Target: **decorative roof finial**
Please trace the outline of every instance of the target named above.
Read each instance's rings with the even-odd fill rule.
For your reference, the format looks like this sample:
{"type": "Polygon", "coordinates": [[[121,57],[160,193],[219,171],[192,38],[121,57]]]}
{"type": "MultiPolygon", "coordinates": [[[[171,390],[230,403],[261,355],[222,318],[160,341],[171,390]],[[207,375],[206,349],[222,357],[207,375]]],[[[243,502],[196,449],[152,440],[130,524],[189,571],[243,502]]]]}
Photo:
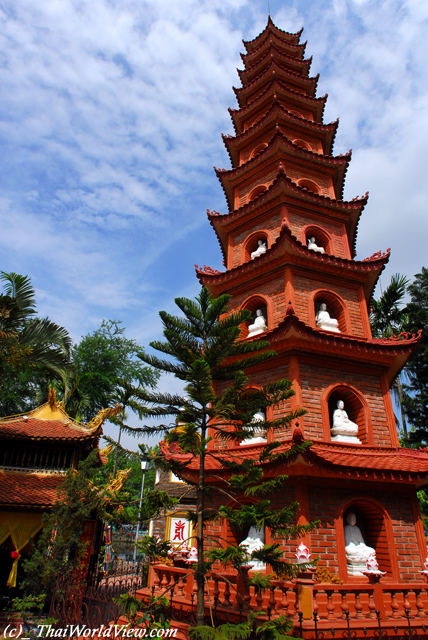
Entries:
{"type": "MultiPolygon", "coordinates": [[[[291,301],[289,301],[287,307],[286,312],[286,316],[295,315],[295,313],[294,308],[291,301]]],[[[298,426],[298,423],[297,424],[298,426]]]]}
{"type": "Polygon", "coordinates": [[[55,408],[57,404],[56,394],[56,390],[53,388],[49,387],[48,392],[48,401],[49,405],[52,410],[55,409],[55,408]]]}
{"type": "Polygon", "coordinates": [[[299,425],[299,421],[296,421],[295,427],[292,434],[292,440],[294,443],[298,443],[303,442],[304,439],[303,434],[301,430],[299,425]]]}

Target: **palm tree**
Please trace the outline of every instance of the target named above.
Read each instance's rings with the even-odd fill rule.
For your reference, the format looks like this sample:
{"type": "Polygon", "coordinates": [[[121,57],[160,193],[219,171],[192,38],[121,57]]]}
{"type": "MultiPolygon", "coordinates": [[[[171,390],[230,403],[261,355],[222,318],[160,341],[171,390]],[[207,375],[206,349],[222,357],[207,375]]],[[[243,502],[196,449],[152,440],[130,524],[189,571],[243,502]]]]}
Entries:
{"type": "MultiPolygon", "coordinates": [[[[407,315],[403,307],[406,291],[409,281],[405,276],[398,273],[391,276],[391,281],[387,288],[382,292],[379,299],[373,299],[370,317],[370,321],[373,337],[382,338],[388,338],[403,331],[407,320],[407,315]]],[[[402,386],[403,378],[406,375],[405,370],[399,374],[394,383],[391,390],[394,398],[400,407],[402,426],[404,434],[407,437],[407,425],[403,405],[403,390],[402,386]]]]}
{"type": "Polygon", "coordinates": [[[3,368],[6,367],[17,370],[26,366],[45,369],[62,378],[66,388],[74,372],[74,368],[70,361],[70,352],[72,341],[66,329],[56,324],[47,318],[36,318],[36,310],[35,291],[28,276],[24,276],[14,273],[0,272],[0,279],[3,283],[3,291],[0,295],[0,375],[3,368]]]}

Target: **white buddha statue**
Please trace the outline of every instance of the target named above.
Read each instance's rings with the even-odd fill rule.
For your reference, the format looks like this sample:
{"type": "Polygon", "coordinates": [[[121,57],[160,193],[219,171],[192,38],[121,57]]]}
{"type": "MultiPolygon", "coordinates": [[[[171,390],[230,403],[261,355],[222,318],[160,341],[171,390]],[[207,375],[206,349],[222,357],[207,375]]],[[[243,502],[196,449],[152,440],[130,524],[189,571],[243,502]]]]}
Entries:
{"type": "Polygon", "coordinates": [[[327,305],[324,303],[320,303],[320,309],[316,316],[316,324],[318,328],[329,331],[334,332],[340,332],[338,325],[338,320],[331,318],[329,313],[327,310],[327,305]]]}
{"type": "Polygon", "coordinates": [[[367,561],[370,555],[375,555],[375,550],[365,544],[363,536],[358,526],[356,526],[356,515],[352,512],[348,512],[346,519],[347,524],[344,526],[345,540],[345,549],[346,553],[348,574],[358,576],[363,574],[363,572],[367,570],[367,561]]]}
{"type": "Polygon", "coordinates": [[[344,402],[340,399],[337,403],[337,407],[333,414],[333,424],[331,430],[332,438],[330,439],[334,442],[343,442],[348,443],[361,444],[361,440],[357,437],[359,428],[358,425],[350,420],[347,413],[344,409],[344,402]]]}
{"type": "Polygon", "coordinates": [[[255,423],[262,422],[266,422],[266,417],[264,411],[257,411],[254,415],[251,421],[251,426],[254,430],[254,436],[247,438],[239,444],[243,445],[262,443],[266,443],[266,430],[262,427],[253,426],[255,423]]]}
{"type": "Polygon", "coordinates": [[[248,337],[251,337],[261,333],[268,330],[267,323],[266,325],[266,320],[263,315],[261,309],[257,309],[256,313],[256,317],[254,323],[249,325],[248,329],[249,329],[248,337]]]}
{"type": "Polygon", "coordinates": [[[312,238],[308,238],[308,249],[310,250],[324,254],[325,252],[324,248],[317,245],[315,239],[315,237],[310,237],[312,238]]]}
{"type": "MultiPolygon", "coordinates": [[[[247,538],[241,542],[239,546],[245,547],[248,554],[250,556],[252,552],[259,550],[265,546],[265,540],[264,529],[262,528],[259,529],[254,526],[251,526],[247,538]]],[[[251,566],[251,571],[265,571],[266,567],[266,564],[260,561],[256,560],[250,560],[247,564],[251,566]]]]}
{"type": "Polygon", "coordinates": [[[253,259],[260,256],[261,255],[266,252],[267,248],[266,244],[262,239],[258,239],[258,246],[256,250],[251,253],[251,259],[253,259]]]}

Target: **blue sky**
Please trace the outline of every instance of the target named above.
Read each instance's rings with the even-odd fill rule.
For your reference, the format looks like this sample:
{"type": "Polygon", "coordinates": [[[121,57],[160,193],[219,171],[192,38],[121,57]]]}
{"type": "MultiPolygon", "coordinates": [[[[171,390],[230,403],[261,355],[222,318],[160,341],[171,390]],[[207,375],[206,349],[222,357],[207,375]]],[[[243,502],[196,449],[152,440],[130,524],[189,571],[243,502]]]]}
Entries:
{"type": "MultiPolygon", "coordinates": [[[[241,67],[242,38],[250,40],[264,28],[267,18],[267,0],[4,0],[0,6],[3,98],[1,107],[2,181],[0,200],[0,232],[1,269],[30,275],[36,288],[40,313],[67,327],[75,340],[98,326],[102,318],[122,319],[129,335],[145,345],[160,337],[159,309],[174,310],[174,296],[195,296],[199,288],[194,273],[194,263],[222,268],[220,250],[206,217],[206,208],[227,212],[223,193],[211,167],[230,167],[220,134],[233,132],[227,108],[237,106],[231,86],[240,86],[236,68],[241,67]]],[[[341,117],[334,154],[354,149],[344,195],[348,200],[369,190],[370,198],[359,227],[358,258],[365,258],[380,249],[392,248],[390,266],[381,280],[386,285],[394,271],[411,276],[427,264],[428,142],[428,3],[424,0],[391,1],[361,0],[270,0],[270,12],[277,27],[294,32],[304,26],[303,40],[308,40],[307,55],[313,55],[311,74],[321,73],[318,95],[329,94],[324,122],[341,117]]]]}

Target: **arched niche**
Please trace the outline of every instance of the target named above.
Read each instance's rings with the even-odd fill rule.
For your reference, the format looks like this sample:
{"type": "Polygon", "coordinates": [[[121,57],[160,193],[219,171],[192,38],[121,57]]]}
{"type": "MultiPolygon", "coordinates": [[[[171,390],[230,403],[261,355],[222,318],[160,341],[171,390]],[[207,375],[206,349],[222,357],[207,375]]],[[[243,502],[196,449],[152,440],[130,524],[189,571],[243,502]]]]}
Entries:
{"type": "Polygon", "coordinates": [[[266,230],[261,229],[260,231],[254,232],[247,238],[243,244],[241,252],[241,263],[251,261],[251,253],[257,249],[259,240],[265,243],[267,248],[271,247],[272,241],[272,236],[270,232],[266,230]]]}
{"type": "Polygon", "coordinates": [[[311,325],[316,329],[316,316],[320,308],[321,303],[325,303],[327,306],[327,310],[330,316],[338,321],[338,327],[341,333],[346,334],[351,334],[351,325],[349,312],[342,298],[333,292],[326,290],[317,290],[311,295],[309,303],[309,316],[311,325]]]}
{"type": "Polygon", "coordinates": [[[249,193],[248,200],[250,202],[254,200],[267,190],[267,186],[265,184],[261,184],[257,186],[249,193]]]}
{"type": "Polygon", "coordinates": [[[316,245],[324,248],[326,254],[333,255],[332,247],[333,245],[332,240],[329,234],[323,229],[317,225],[307,225],[301,229],[301,234],[300,238],[302,243],[306,246],[308,245],[308,239],[314,236],[316,245]]]}
{"type": "Polygon", "coordinates": [[[254,158],[254,157],[265,149],[268,145],[265,141],[257,146],[253,150],[250,155],[249,158],[250,159],[254,158]]]}
{"type": "Polygon", "coordinates": [[[313,193],[318,194],[320,193],[320,189],[318,185],[313,181],[305,178],[298,180],[297,185],[313,193]]]}
{"type": "MultiPolygon", "coordinates": [[[[248,337],[248,326],[254,322],[257,309],[261,309],[267,325],[269,329],[272,328],[273,314],[273,306],[270,299],[261,295],[256,295],[246,300],[241,307],[241,309],[246,309],[252,312],[251,319],[246,323],[241,326],[241,339],[244,339],[248,337]]],[[[253,337],[256,339],[264,335],[261,333],[253,337]]]]}
{"type": "MultiPolygon", "coordinates": [[[[247,526],[241,529],[240,528],[231,526],[229,522],[224,517],[221,522],[221,541],[223,544],[238,545],[248,537],[250,526],[247,526]]],[[[257,500],[247,497],[240,499],[240,505],[248,505],[255,504],[257,500]]],[[[231,500],[225,503],[225,506],[233,509],[237,508],[236,501],[231,500]]],[[[270,537],[267,535],[269,530],[265,527],[265,538],[266,544],[270,544],[270,537]]]]}
{"type": "MultiPolygon", "coordinates": [[[[389,515],[381,503],[370,497],[355,495],[343,500],[336,509],[335,522],[340,577],[345,580],[348,578],[345,545],[344,527],[346,520],[347,513],[354,512],[357,518],[356,524],[360,529],[366,544],[375,549],[380,571],[388,572],[384,579],[397,581],[399,577],[398,565],[391,520],[389,515]]],[[[367,581],[364,577],[353,576],[352,580],[367,581]]]]}
{"type": "Polygon", "coordinates": [[[293,142],[293,144],[303,149],[312,151],[312,149],[310,145],[305,141],[300,139],[294,139],[293,142]]]}
{"type": "MultiPolygon", "coordinates": [[[[238,442],[239,446],[250,446],[258,444],[265,444],[272,440],[272,434],[264,432],[264,434],[256,435],[250,439],[238,442]]],[[[265,421],[273,420],[273,412],[272,407],[268,407],[265,402],[261,402],[258,406],[257,411],[263,412],[265,417],[265,421]]],[[[251,393],[260,391],[262,387],[256,385],[247,387],[246,391],[248,391],[249,397],[251,397],[251,393]]]]}
{"type": "Polygon", "coordinates": [[[325,441],[331,441],[331,427],[333,423],[333,414],[340,399],[344,402],[344,408],[347,413],[350,420],[358,425],[358,437],[363,445],[374,445],[371,424],[371,420],[369,408],[365,399],[356,388],[350,385],[343,383],[332,385],[325,390],[321,399],[324,435],[325,441]]]}

